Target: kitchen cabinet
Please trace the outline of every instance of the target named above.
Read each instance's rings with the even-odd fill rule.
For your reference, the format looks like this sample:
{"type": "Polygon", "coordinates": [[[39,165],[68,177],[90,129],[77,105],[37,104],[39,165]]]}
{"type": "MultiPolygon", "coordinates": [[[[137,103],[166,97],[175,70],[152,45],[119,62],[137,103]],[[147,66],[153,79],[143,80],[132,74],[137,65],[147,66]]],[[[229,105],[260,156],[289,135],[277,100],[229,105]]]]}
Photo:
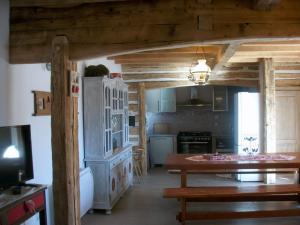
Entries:
{"type": "Polygon", "coordinates": [[[228,111],[228,94],[227,87],[223,87],[222,86],[218,87],[214,87],[213,90],[213,111],[228,111]]]}
{"type": "Polygon", "coordinates": [[[84,129],[85,161],[86,165],[90,167],[93,173],[94,183],[94,195],[93,208],[98,209],[106,209],[108,214],[113,206],[132,183],[132,154],[131,145],[129,145],[129,132],[128,109],[128,89],[126,84],[120,78],[111,79],[104,77],[85,77],[83,80],[83,97],[84,119],[84,129]]]}
{"type": "Polygon", "coordinates": [[[146,95],[146,99],[147,111],[150,112],[176,112],[176,91],[177,90],[168,88],[169,89],[159,89],[147,90],[146,95]]]}
{"type": "Polygon", "coordinates": [[[107,214],[110,214],[113,207],[124,193],[132,184],[133,175],[132,166],[132,150],[129,145],[127,149],[126,147],[121,153],[113,155],[113,156],[107,159],[85,160],[87,166],[90,167],[93,173],[94,181],[94,194],[93,209],[105,209],[107,214]]]}
{"type": "Polygon", "coordinates": [[[155,164],[161,165],[165,163],[165,160],[168,154],[174,153],[176,152],[175,148],[176,144],[175,143],[176,139],[174,135],[154,135],[149,137],[150,141],[150,158],[152,168],[155,164]]]}

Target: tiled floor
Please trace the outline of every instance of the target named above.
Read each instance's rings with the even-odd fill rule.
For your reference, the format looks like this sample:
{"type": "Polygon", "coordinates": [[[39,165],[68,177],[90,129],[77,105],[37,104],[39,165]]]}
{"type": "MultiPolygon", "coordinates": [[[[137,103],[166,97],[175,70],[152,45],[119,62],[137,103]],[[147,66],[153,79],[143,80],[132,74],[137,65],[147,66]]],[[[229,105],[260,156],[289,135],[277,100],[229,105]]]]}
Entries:
{"type": "MultiPolygon", "coordinates": [[[[134,186],[128,190],[113,209],[111,215],[107,215],[102,211],[97,211],[93,214],[88,214],[83,217],[82,222],[83,225],[174,225],[181,224],[176,221],[175,216],[179,210],[179,202],[174,199],[166,199],[162,198],[162,190],[166,187],[174,187],[179,186],[179,179],[178,175],[171,175],[161,168],[156,168],[151,170],[148,176],[144,177],[140,184],[134,184],[134,186]]],[[[186,224],[216,225],[220,224],[225,225],[300,225],[300,215],[299,217],[283,218],[250,219],[230,220],[201,221],[189,222],[186,224]]],[[[266,204],[260,203],[210,203],[204,204],[194,203],[190,203],[190,207],[199,209],[212,210],[235,208],[242,209],[242,210],[260,208],[268,209],[280,206],[281,208],[288,207],[291,203],[270,203],[266,204]]],[[[245,185],[245,183],[236,182],[230,179],[213,175],[192,175],[189,180],[191,184],[197,183],[203,185],[233,185],[231,184],[245,185]]],[[[256,185],[255,182],[251,182],[250,185],[256,185]]]]}

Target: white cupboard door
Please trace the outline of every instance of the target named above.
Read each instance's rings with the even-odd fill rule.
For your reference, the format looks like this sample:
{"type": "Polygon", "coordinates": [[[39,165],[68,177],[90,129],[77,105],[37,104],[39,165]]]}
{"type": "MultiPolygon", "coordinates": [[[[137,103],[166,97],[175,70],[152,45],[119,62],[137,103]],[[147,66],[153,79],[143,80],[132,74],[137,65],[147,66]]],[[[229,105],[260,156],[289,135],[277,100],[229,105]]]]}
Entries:
{"type": "Polygon", "coordinates": [[[110,190],[109,194],[110,198],[110,202],[113,203],[114,201],[118,196],[118,167],[116,166],[117,167],[112,168],[110,172],[110,182],[109,186],[110,190]]]}
{"type": "Polygon", "coordinates": [[[124,184],[123,182],[125,189],[132,184],[132,161],[131,157],[129,158],[127,158],[124,162],[123,168],[124,184]]]}
{"type": "Polygon", "coordinates": [[[131,154],[127,161],[127,172],[128,170],[127,177],[127,186],[128,186],[132,185],[133,175],[133,170],[132,165],[133,167],[132,162],[132,157],[131,154]]]}
{"type": "Polygon", "coordinates": [[[160,89],[155,89],[151,90],[147,90],[146,93],[146,108],[147,112],[159,112],[160,104],[160,89]]]}
{"type": "Polygon", "coordinates": [[[299,116],[300,110],[299,111],[300,103],[300,91],[277,91],[276,94],[276,152],[294,152],[300,150],[300,135],[299,128],[300,122],[299,124],[300,114],[299,116]]]}
{"type": "Polygon", "coordinates": [[[162,112],[176,112],[176,90],[173,88],[167,88],[165,89],[161,89],[160,94],[160,104],[159,111],[162,112]]]}

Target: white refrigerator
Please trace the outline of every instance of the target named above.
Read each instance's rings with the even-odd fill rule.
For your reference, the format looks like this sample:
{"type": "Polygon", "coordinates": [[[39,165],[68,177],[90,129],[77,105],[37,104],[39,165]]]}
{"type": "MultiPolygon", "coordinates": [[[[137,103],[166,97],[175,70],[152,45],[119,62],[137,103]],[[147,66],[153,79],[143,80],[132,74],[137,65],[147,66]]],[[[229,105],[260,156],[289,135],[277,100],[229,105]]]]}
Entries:
{"type": "MultiPolygon", "coordinates": [[[[243,155],[251,154],[255,155],[260,153],[259,143],[259,93],[240,92],[234,95],[234,101],[234,149],[236,153],[243,155]]],[[[262,181],[263,177],[258,174],[253,174],[238,174],[236,178],[240,181],[262,181]]],[[[247,170],[253,172],[256,170],[247,170]]]]}

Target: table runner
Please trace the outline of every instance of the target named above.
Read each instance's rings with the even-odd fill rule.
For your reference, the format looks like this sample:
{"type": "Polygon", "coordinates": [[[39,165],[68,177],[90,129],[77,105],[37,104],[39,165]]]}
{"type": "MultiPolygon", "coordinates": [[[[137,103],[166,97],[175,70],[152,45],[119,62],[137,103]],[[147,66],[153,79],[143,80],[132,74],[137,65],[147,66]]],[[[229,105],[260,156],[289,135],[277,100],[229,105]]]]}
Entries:
{"type": "Polygon", "coordinates": [[[221,154],[202,154],[200,155],[196,155],[188,157],[186,157],[187,160],[196,161],[286,161],[295,159],[295,156],[280,154],[271,155],[267,154],[249,155],[241,155],[221,154]]]}

